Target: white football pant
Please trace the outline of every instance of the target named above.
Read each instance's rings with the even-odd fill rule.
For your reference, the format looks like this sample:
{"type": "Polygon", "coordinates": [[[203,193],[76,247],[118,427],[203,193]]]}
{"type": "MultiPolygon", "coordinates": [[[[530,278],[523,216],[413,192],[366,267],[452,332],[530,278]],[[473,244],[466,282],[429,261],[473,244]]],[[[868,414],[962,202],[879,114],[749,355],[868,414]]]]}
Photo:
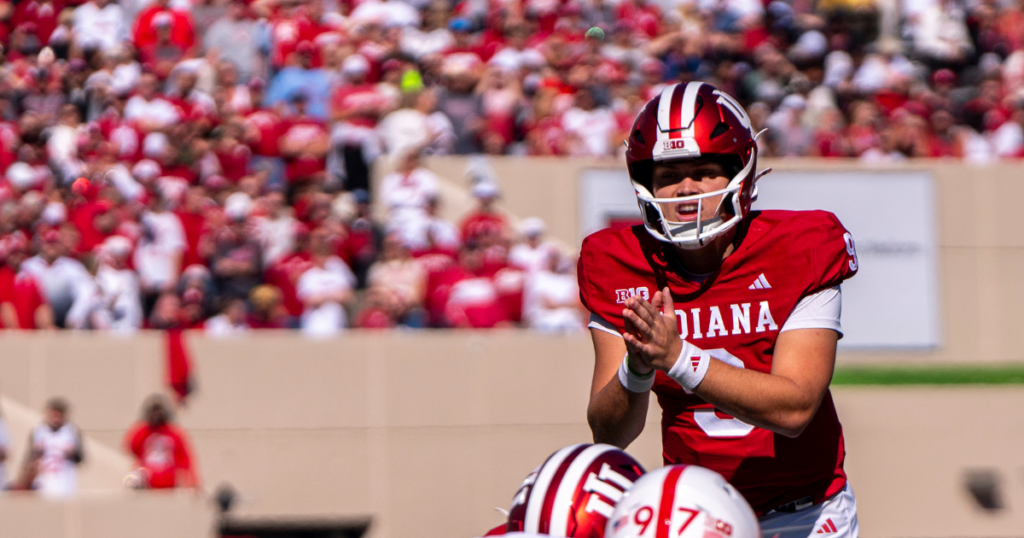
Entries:
{"type": "Polygon", "coordinates": [[[858,538],[859,533],[857,517],[856,500],[851,487],[848,483],[841,491],[822,503],[797,512],[787,513],[776,513],[759,518],[763,538],[858,538]]]}

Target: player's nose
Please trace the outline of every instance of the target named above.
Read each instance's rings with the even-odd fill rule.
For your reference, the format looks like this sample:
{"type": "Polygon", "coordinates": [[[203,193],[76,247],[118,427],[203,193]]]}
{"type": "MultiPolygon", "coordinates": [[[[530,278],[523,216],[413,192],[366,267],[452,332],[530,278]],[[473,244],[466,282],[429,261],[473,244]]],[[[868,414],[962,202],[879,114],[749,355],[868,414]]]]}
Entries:
{"type": "Polygon", "coordinates": [[[693,195],[700,194],[700,183],[689,177],[687,177],[677,184],[676,197],[692,196],[693,195]]]}

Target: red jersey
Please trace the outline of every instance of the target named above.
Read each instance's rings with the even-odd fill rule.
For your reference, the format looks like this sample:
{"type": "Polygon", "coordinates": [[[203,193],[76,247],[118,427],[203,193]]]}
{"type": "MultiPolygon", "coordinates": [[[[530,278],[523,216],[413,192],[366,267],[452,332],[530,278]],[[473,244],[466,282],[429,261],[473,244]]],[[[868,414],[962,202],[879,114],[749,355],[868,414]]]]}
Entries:
{"type": "Polygon", "coordinates": [[[172,42],[184,49],[190,49],[194,44],[194,27],[191,15],[188,11],[173,10],[157,5],[151,5],[142,10],[137,16],[133,32],[135,48],[142,50],[147,48],[158,40],[157,32],[152,23],[154,17],[161,13],[170,13],[173,19],[170,37],[172,42]]]}
{"type": "MultiPolygon", "coordinates": [[[[701,283],[685,278],[666,254],[672,247],[656,240],[641,226],[596,232],[583,241],[578,268],[581,299],[590,311],[623,332],[622,308],[626,298],[635,294],[647,298],[666,286],[670,288],[679,318],[681,337],[718,359],[737,367],[770,373],[777,335],[801,298],[838,285],[858,270],[852,239],[833,214],[821,211],[753,211],[745,223],[745,236],[720,269],[701,283]]],[[[788,502],[813,497],[817,503],[841,490],[845,484],[843,435],[830,392],[826,392],[817,413],[800,436],[792,439],[736,420],[686,390],[662,372],[658,372],[653,390],[662,408],[663,457],[666,464],[696,464],[720,473],[741,492],[760,515],[788,502]]]]}
{"type": "Polygon", "coordinates": [[[355,86],[347,85],[340,86],[332,97],[332,107],[334,112],[338,114],[344,114],[348,123],[363,127],[372,128],[376,127],[380,113],[389,103],[388,97],[379,91],[374,84],[364,84],[355,86]]]}
{"type": "Polygon", "coordinates": [[[296,317],[301,315],[304,309],[304,305],[297,295],[297,282],[305,271],[313,267],[308,253],[302,252],[289,255],[269,267],[265,274],[264,282],[278,287],[282,293],[282,303],[289,314],[296,317]]]}
{"type": "Polygon", "coordinates": [[[172,425],[166,424],[153,428],[147,421],[135,425],[126,435],[125,440],[128,449],[137,459],[137,464],[149,471],[149,487],[156,489],[177,487],[177,470],[188,470],[192,468],[192,460],[184,432],[172,425]]]}
{"type": "Polygon", "coordinates": [[[29,330],[36,329],[35,316],[37,309],[47,303],[41,292],[40,287],[35,278],[24,272],[15,273],[9,266],[5,265],[0,268],[0,303],[11,302],[16,313],[17,327],[9,327],[29,330]]]}
{"type": "Polygon", "coordinates": [[[16,3],[14,12],[11,18],[11,29],[26,23],[35,23],[34,34],[44,46],[48,43],[58,24],[59,13],[64,9],[64,2],[59,1],[53,2],[41,2],[37,0],[29,0],[16,3]]]}
{"type": "MultiPolygon", "coordinates": [[[[311,142],[321,137],[327,136],[328,132],[324,122],[310,117],[294,117],[283,120],[282,138],[290,142],[311,142]]],[[[286,167],[285,172],[286,178],[290,181],[304,181],[326,169],[326,158],[303,154],[285,159],[286,167]]]]}
{"type": "Polygon", "coordinates": [[[279,139],[283,134],[284,125],[279,115],[270,110],[257,110],[250,113],[245,119],[245,124],[248,130],[247,141],[255,155],[271,157],[280,157],[279,139]]]}
{"type": "Polygon", "coordinates": [[[507,227],[507,221],[501,214],[495,213],[483,213],[478,211],[474,211],[463,220],[461,224],[461,235],[464,241],[468,243],[476,240],[479,236],[486,235],[501,235],[507,227]]]}

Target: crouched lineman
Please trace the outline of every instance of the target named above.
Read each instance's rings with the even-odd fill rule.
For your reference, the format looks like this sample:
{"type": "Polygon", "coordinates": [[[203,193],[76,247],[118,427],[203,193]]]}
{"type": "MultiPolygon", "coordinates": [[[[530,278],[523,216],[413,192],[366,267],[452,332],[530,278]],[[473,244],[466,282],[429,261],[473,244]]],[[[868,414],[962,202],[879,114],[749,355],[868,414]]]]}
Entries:
{"type": "Polygon", "coordinates": [[[840,283],[858,271],[853,239],[830,212],[750,211],[756,195],[756,146],[748,115],[734,99],[706,83],[692,82],[669,86],[643,107],[627,139],[627,167],[643,215],[644,225],[595,233],[583,241],[578,270],[581,298],[592,314],[590,325],[596,357],[588,416],[595,441],[625,448],[642,432],[652,388],[663,411],[662,434],[664,463],[699,465],[720,473],[746,498],[759,518],[762,535],[792,538],[827,535],[855,538],[858,534],[855,499],[843,469],[845,452],[841,427],[829,391],[840,327],[840,283]]]}

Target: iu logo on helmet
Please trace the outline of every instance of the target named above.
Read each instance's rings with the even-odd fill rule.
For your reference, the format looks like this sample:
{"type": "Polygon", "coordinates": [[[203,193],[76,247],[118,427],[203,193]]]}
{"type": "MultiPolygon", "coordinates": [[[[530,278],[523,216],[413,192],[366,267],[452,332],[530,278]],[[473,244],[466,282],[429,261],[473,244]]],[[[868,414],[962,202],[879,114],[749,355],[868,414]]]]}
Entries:
{"type": "Polygon", "coordinates": [[[581,444],[564,448],[549,457],[547,461],[528,476],[513,499],[506,527],[507,531],[545,534],[557,537],[602,538],[606,524],[616,505],[635,481],[644,471],[638,462],[626,453],[612,446],[581,444]]]}

